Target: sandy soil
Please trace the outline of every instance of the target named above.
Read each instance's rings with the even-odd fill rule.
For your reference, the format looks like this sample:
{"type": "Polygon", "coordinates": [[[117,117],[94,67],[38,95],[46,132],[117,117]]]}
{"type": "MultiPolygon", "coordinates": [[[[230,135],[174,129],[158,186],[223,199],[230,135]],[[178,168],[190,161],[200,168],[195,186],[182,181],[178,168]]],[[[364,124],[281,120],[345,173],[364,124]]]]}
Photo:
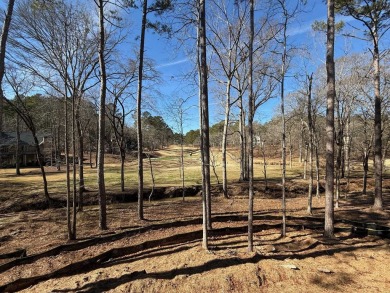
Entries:
{"type": "MultiPolygon", "coordinates": [[[[254,252],[248,252],[246,219],[247,201],[242,186],[238,186],[234,198],[226,199],[220,196],[213,198],[213,229],[210,233],[208,251],[202,249],[201,202],[200,197],[192,197],[183,202],[179,198],[145,202],[145,221],[136,220],[136,203],[110,205],[108,212],[109,230],[101,232],[98,228],[98,207],[90,206],[78,215],[78,241],[67,242],[65,209],[34,210],[0,215],[0,254],[9,253],[18,248],[26,249],[28,256],[37,256],[28,263],[20,264],[11,258],[0,259],[0,291],[49,292],[236,292],[390,292],[390,275],[388,268],[390,261],[390,239],[374,236],[361,236],[351,232],[351,224],[340,220],[381,223],[390,227],[390,210],[379,212],[370,209],[371,197],[356,193],[342,199],[340,208],[336,212],[336,239],[330,240],[322,238],[323,198],[313,199],[314,213],[313,217],[306,217],[306,197],[302,195],[288,198],[288,232],[285,238],[280,237],[280,200],[260,193],[255,197],[254,252]],[[13,260],[14,264],[5,269],[5,265],[13,260]],[[77,248],[80,243],[88,243],[77,248]],[[52,250],[61,245],[61,249],[52,250]]],[[[385,191],[385,207],[389,207],[389,193],[385,191]]]]}

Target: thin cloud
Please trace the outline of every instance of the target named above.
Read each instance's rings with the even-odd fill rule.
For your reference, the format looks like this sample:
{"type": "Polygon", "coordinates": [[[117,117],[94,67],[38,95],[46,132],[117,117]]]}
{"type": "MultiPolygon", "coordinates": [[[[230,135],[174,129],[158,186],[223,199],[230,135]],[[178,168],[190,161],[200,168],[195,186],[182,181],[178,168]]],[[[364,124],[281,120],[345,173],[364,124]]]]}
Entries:
{"type": "MultiPolygon", "coordinates": [[[[294,27],[293,27],[287,31],[289,37],[290,36],[295,36],[306,33],[312,31],[312,24],[313,24],[315,20],[311,20],[313,21],[306,22],[301,25],[294,27]]],[[[336,18],[336,22],[343,21],[344,23],[348,23],[353,21],[354,19],[350,16],[342,16],[338,15],[336,18]]],[[[317,20],[326,22],[326,18],[321,18],[319,19],[315,19],[317,20]]]]}
{"type": "Polygon", "coordinates": [[[188,62],[188,59],[186,58],[184,59],[183,59],[167,63],[165,63],[155,66],[158,68],[167,67],[177,65],[183,63],[188,62]]]}

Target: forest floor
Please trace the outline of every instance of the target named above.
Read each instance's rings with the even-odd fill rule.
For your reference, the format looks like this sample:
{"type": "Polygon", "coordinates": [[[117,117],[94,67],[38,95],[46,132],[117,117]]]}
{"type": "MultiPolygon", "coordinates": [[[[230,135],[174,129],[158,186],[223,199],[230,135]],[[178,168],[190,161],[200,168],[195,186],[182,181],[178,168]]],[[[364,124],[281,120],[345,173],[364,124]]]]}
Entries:
{"type": "MultiPolygon", "coordinates": [[[[336,239],[329,240],[322,237],[323,228],[324,196],[313,199],[314,214],[308,218],[306,211],[306,194],[287,194],[287,238],[280,237],[281,218],[279,193],[257,192],[255,200],[254,243],[254,252],[247,252],[247,227],[246,214],[248,202],[244,183],[236,183],[229,187],[235,195],[228,199],[215,195],[212,200],[213,220],[213,229],[210,233],[208,251],[202,249],[201,200],[199,196],[188,197],[184,202],[179,198],[164,199],[145,203],[145,221],[136,220],[136,203],[121,203],[108,205],[108,230],[102,232],[98,228],[98,206],[86,206],[83,212],[77,214],[78,241],[67,241],[65,208],[57,208],[4,213],[0,215],[0,254],[10,253],[20,248],[26,249],[27,257],[0,259],[0,291],[49,292],[256,292],[389,292],[390,288],[390,242],[389,238],[364,233],[354,233],[352,228],[357,222],[366,223],[370,222],[390,226],[390,202],[389,183],[384,184],[385,210],[380,212],[371,209],[372,197],[356,192],[342,198],[339,209],[335,210],[336,226],[336,239]]],[[[299,187],[299,181],[290,183],[299,187]]]]}

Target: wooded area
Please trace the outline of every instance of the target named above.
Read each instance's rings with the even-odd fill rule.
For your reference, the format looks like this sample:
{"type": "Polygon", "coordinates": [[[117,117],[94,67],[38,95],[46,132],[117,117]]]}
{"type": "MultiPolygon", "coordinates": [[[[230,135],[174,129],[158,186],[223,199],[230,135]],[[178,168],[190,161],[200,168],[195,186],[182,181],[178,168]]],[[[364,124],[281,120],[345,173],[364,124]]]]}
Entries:
{"type": "MultiPolygon", "coordinates": [[[[1,283],[0,291],[21,290],[53,278],[60,278],[89,265],[96,268],[112,259],[148,253],[149,248],[158,251],[159,241],[165,246],[185,244],[202,240],[202,247],[207,251],[238,249],[234,244],[225,245],[220,240],[228,234],[247,247],[245,252],[253,253],[246,262],[240,255],[241,264],[260,262],[260,253],[272,258],[272,251],[263,252],[267,245],[280,245],[286,239],[302,249],[288,249],[288,255],[297,256],[312,249],[321,256],[317,244],[344,253],[344,246],[361,247],[348,242],[369,234],[367,241],[388,248],[389,223],[388,151],[390,147],[389,107],[390,95],[390,57],[388,31],[390,27],[390,1],[327,0],[327,20],[314,20],[310,29],[324,61],[319,63],[317,54],[309,44],[298,42],[293,32],[301,17],[311,11],[313,3],[299,0],[235,1],[207,0],[191,1],[169,0],[130,1],[114,0],[75,1],[61,0],[9,0],[4,8],[0,48],[0,168],[2,209],[0,241],[12,246],[0,249],[5,259],[22,257],[0,265],[1,272],[23,269],[31,254],[37,253],[36,260],[47,257],[44,249],[34,247],[32,252],[20,245],[19,233],[8,235],[15,219],[23,223],[26,210],[53,211],[53,219],[44,225],[59,224],[71,248],[53,248],[66,242],[63,238],[51,241],[48,248],[56,250],[55,255],[67,250],[78,251],[101,242],[108,248],[79,262],[66,260],[64,265],[53,264],[54,270],[41,271],[42,275],[21,275],[1,283]],[[169,82],[182,89],[177,97],[159,91],[166,79],[160,72],[156,56],[151,56],[147,50],[152,32],[170,40],[173,51],[180,47],[193,67],[178,81],[171,77],[169,82]],[[174,229],[185,234],[183,242],[174,237],[159,235],[139,239],[141,247],[116,248],[115,240],[132,241],[135,228],[144,233],[158,229],[174,229]],[[271,117],[264,117],[264,111],[272,103],[278,107],[271,117]],[[347,42],[358,42],[364,48],[356,53],[347,42]],[[265,241],[267,231],[279,237],[265,241]],[[310,230],[307,244],[301,230],[310,230]],[[186,131],[189,122],[199,128],[186,131]],[[122,219],[115,217],[115,209],[120,210],[122,219]],[[201,216],[202,232],[196,229],[201,216]],[[126,218],[132,226],[122,225],[126,218]],[[117,228],[126,230],[123,235],[118,233],[117,228]],[[106,232],[119,236],[111,239],[106,232]],[[262,205],[263,199],[272,206],[262,205]],[[165,212],[174,214],[166,219],[165,212]],[[181,211],[175,217],[174,208],[181,211]]],[[[131,272],[124,280],[131,282],[146,275],[145,270],[131,272]]],[[[228,291],[254,291],[249,287],[231,287],[228,291]]],[[[261,287],[266,280],[256,272],[261,287]]],[[[275,259],[287,259],[276,252],[275,259]]],[[[105,282],[102,288],[115,289],[105,282]]],[[[215,268],[225,267],[215,260],[215,268]]],[[[31,227],[38,218],[34,215],[31,220],[31,227]]]]}

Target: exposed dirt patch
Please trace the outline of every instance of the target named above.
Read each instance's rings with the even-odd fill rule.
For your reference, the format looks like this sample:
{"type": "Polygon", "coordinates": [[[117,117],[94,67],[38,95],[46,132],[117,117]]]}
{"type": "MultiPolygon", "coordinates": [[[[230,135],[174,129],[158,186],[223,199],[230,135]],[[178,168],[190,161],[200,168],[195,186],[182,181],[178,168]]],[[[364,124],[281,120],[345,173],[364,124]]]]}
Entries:
{"type": "MultiPolygon", "coordinates": [[[[370,235],[363,237],[359,234],[352,233],[351,221],[374,222],[383,225],[390,225],[389,210],[378,212],[370,208],[372,197],[353,192],[341,200],[340,209],[336,211],[336,240],[327,240],[322,237],[324,198],[313,198],[314,216],[306,216],[306,197],[298,194],[288,196],[288,236],[280,238],[280,195],[276,182],[272,191],[265,191],[262,184],[256,187],[254,232],[255,252],[247,253],[246,213],[248,204],[246,183],[233,184],[230,193],[235,195],[228,199],[218,196],[213,197],[213,227],[209,239],[209,252],[201,248],[201,218],[202,204],[199,196],[188,197],[184,202],[179,198],[169,198],[145,203],[145,221],[136,220],[136,203],[117,203],[109,205],[108,213],[109,229],[103,232],[98,229],[98,206],[87,206],[83,212],[78,213],[78,241],[67,242],[65,208],[59,208],[7,213],[0,215],[0,255],[24,248],[28,256],[46,252],[60,245],[66,245],[49,254],[39,256],[22,264],[15,263],[6,269],[1,269],[14,258],[0,259],[0,287],[3,291],[46,292],[273,292],[339,292],[388,292],[390,277],[387,266],[390,262],[390,239],[370,235]]],[[[389,192],[385,191],[385,207],[389,206],[389,192]]],[[[219,187],[214,187],[214,195],[219,194],[219,187]]],[[[171,192],[180,194],[180,190],[172,188],[171,192]]],[[[296,188],[305,188],[304,184],[296,184],[296,188]]]]}

